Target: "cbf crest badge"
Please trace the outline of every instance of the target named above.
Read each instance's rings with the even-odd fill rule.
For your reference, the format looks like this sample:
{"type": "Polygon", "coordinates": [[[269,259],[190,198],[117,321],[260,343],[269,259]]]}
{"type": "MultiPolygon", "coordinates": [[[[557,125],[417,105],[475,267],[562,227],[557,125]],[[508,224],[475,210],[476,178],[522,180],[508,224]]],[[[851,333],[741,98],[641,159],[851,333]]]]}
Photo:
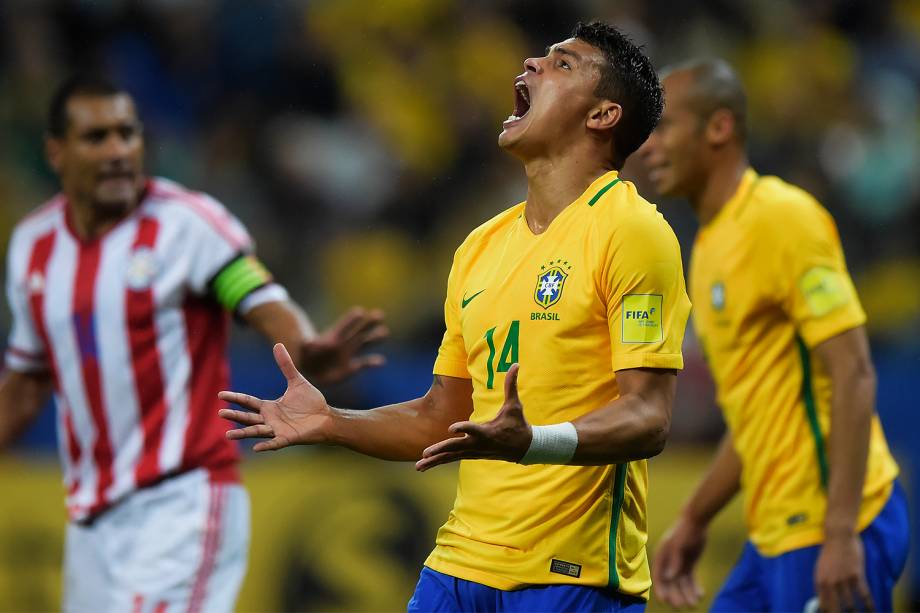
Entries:
{"type": "Polygon", "coordinates": [[[557,303],[561,298],[564,285],[569,273],[567,272],[571,267],[568,262],[560,258],[545,265],[541,266],[541,271],[538,275],[534,298],[538,305],[545,309],[557,303]]]}
{"type": "Polygon", "coordinates": [[[717,281],[711,285],[711,302],[712,308],[716,311],[721,311],[725,305],[725,287],[723,282],[717,281]]]}

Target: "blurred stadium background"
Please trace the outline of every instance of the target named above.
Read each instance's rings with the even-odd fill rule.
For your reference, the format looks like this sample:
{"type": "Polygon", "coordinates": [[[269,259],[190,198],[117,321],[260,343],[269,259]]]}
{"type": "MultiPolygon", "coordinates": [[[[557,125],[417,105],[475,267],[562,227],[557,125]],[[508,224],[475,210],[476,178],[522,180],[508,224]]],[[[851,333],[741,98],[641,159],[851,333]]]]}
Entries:
{"type": "MultiPolygon", "coordinates": [[[[525,184],[519,165],[495,147],[496,136],[512,105],[512,81],[525,58],[566,37],[576,21],[596,17],[612,20],[645,45],[659,67],[696,55],[723,55],[738,68],[749,91],[751,159],[759,172],[777,174],[810,190],[831,210],[839,225],[848,260],[867,310],[879,380],[878,408],[914,502],[914,526],[920,501],[920,419],[917,415],[920,366],[920,3],[916,0],[708,0],[702,1],[348,0],[3,0],[0,7],[0,244],[4,250],[14,221],[57,190],[41,151],[45,109],[54,86],[75,68],[102,66],[135,96],[148,133],[148,169],[217,196],[248,225],[267,264],[321,326],[352,303],[384,307],[394,334],[384,346],[389,365],[328,392],[334,403],[367,407],[424,393],[442,330],[442,295],[453,250],[471,228],[524,196],[525,184]]],[[[403,607],[454,494],[453,468],[417,475],[410,468],[320,449],[247,459],[244,468],[255,506],[251,566],[240,603],[240,610],[396,610],[403,607]]],[[[0,466],[0,610],[37,611],[58,608],[64,512],[55,455],[52,412],[48,412],[0,466]]],[[[700,351],[690,334],[669,449],[651,463],[651,549],[693,486],[722,427],[700,351]]],[[[273,396],[282,388],[267,346],[245,330],[235,331],[232,354],[236,388],[273,396]]],[[[744,532],[737,503],[715,524],[702,573],[710,596],[740,550],[744,532]]],[[[686,204],[662,201],[660,205],[688,252],[696,227],[686,204]]],[[[902,608],[920,610],[920,565],[914,560],[899,589],[902,608]]],[[[644,186],[641,170],[629,164],[624,174],[644,186]]],[[[3,303],[0,332],[9,329],[9,314],[3,303]]]]}

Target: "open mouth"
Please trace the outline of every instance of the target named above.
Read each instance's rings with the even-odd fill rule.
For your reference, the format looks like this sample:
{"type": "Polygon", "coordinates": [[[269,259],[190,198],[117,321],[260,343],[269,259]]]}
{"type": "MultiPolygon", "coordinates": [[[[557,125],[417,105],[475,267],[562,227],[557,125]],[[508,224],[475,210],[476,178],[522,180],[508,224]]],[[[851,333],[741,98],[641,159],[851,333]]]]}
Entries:
{"type": "Polygon", "coordinates": [[[524,81],[521,79],[515,82],[515,103],[513,112],[508,118],[505,123],[515,122],[523,118],[529,112],[531,105],[531,95],[528,87],[524,81]]]}

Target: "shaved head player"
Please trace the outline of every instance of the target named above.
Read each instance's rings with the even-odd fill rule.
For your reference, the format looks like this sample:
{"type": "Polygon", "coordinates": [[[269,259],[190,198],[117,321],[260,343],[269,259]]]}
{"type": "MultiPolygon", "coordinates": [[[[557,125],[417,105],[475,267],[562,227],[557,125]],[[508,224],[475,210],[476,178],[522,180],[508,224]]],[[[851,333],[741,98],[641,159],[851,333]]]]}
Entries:
{"type": "Polygon", "coordinates": [[[544,56],[527,59],[513,86],[515,105],[499,136],[499,146],[522,161],[528,181],[527,198],[473,230],[454,255],[445,304],[446,331],[434,365],[434,383],[424,397],[366,412],[334,409],[296,369],[283,347],[275,346],[276,360],[289,382],[285,396],[272,402],[232,392],[221,397],[253,411],[223,410],[221,415],[247,425],[227,434],[232,438],[265,437],[254,449],[269,450],[296,444],[335,444],[383,459],[416,461],[419,471],[460,460],[458,495],[409,603],[409,611],[643,611],[651,583],[646,553],[646,459],[661,452],[667,438],[678,369],[682,368],[681,343],[689,310],[677,240],[660,213],[617,174],[627,156],[640,146],[657,123],[662,107],[661,89],[650,60],[616,29],[603,23],[579,24],[570,38],[550,46],[544,56]]]}
{"type": "Polygon", "coordinates": [[[691,258],[690,287],[694,302],[694,323],[712,369],[728,431],[709,470],[673,528],[656,549],[655,590],[662,600],[677,607],[695,605],[701,596],[692,574],[711,518],[742,488],[750,542],[713,604],[713,611],[802,611],[810,601],[826,611],[877,609],[892,610],[892,589],[906,561],[908,530],[905,496],[896,479],[898,471],[875,413],[875,380],[861,305],[849,275],[833,219],[810,194],[775,177],[761,176],[750,167],[746,152],[746,96],[737,76],[727,62],[701,59],[666,72],[663,82],[668,102],[660,125],[640,151],[659,193],[687,198],[701,222],[691,258]]]}

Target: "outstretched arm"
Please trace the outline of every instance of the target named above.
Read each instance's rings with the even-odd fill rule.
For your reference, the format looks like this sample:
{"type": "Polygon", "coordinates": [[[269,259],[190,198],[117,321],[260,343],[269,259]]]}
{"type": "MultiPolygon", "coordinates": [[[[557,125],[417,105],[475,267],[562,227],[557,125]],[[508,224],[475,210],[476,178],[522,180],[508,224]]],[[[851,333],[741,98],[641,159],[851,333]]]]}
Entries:
{"type": "MultiPolygon", "coordinates": [[[[618,398],[572,422],[577,438],[573,453],[564,463],[572,465],[604,465],[651,457],[662,451],[669,431],[671,410],[677,379],[673,371],[641,368],[618,371],[616,379],[621,393],[618,398]]],[[[448,432],[461,435],[440,442],[425,450],[416,467],[422,472],[438,465],[464,459],[493,459],[517,462],[524,460],[534,439],[533,428],[527,421],[517,388],[519,365],[514,364],[505,377],[505,401],[497,416],[491,421],[482,424],[466,421],[451,425],[448,432]]]]}
{"type": "Polygon", "coordinates": [[[698,604],[703,592],[694,575],[695,566],[704,548],[708,525],[718,512],[727,505],[740,489],[741,463],[733,444],[731,433],[726,433],[707,472],[686,504],[677,521],[665,534],[657,546],[652,569],[653,581],[658,599],[675,608],[693,607],[698,604]]]}
{"type": "Polygon", "coordinates": [[[5,370],[0,376],[0,450],[6,449],[34,420],[50,396],[52,388],[52,376],[48,373],[25,373],[9,370],[5,370]]]}
{"type": "Polygon", "coordinates": [[[378,310],[369,311],[358,307],[352,308],[327,330],[318,334],[306,313],[295,303],[289,300],[277,300],[258,305],[242,315],[244,320],[273,344],[282,343],[292,357],[297,368],[312,380],[321,383],[339,381],[365,368],[380,366],[385,362],[384,356],[375,353],[364,355],[360,354],[370,344],[386,338],[389,332],[383,321],[383,314],[378,310]]]}
{"type": "Polygon", "coordinates": [[[647,368],[617,370],[616,379],[620,394],[618,398],[604,406],[577,419],[573,423],[578,434],[578,446],[570,463],[580,465],[602,465],[652,457],[660,453],[664,448],[669,432],[672,407],[676,389],[676,371],[647,368]]]}
{"type": "Polygon", "coordinates": [[[450,377],[436,376],[430,389],[424,396],[405,402],[365,411],[353,411],[329,407],[321,393],[298,372],[288,352],[281,343],[274,347],[275,360],[287,380],[287,390],[281,398],[270,401],[235,392],[220,392],[220,399],[243,406],[250,411],[223,409],[218,413],[222,417],[245,425],[241,428],[228,431],[229,439],[268,438],[254,446],[255,451],[274,450],[297,444],[317,444],[343,446],[377,458],[402,461],[417,460],[426,447],[446,437],[449,426],[459,420],[466,419],[472,414],[472,388],[470,380],[450,377]]]}

